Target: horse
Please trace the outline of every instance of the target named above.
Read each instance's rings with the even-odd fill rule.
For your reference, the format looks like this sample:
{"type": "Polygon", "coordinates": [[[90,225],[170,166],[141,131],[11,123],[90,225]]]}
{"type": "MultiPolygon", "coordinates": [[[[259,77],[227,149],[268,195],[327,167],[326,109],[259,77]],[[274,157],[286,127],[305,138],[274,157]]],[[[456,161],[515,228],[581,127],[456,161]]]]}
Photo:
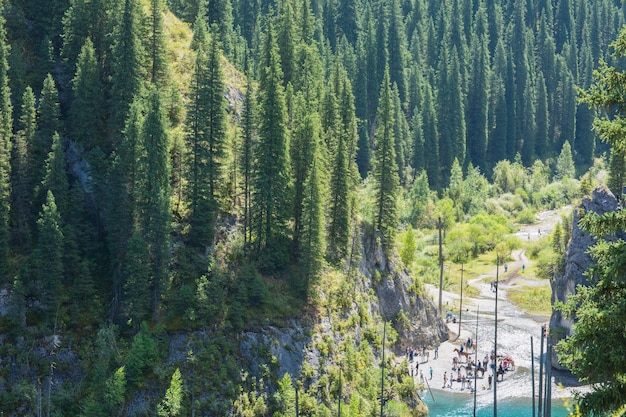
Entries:
{"type": "Polygon", "coordinates": [[[461,356],[464,356],[467,363],[469,353],[466,351],[461,352],[458,348],[454,348],[454,352],[456,352],[460,360],[461,356]]]}
{"type": "Polygon", "coordinates": [[[507,371],[511,371],[515,370],[515,365],[514,361],[510,356],[506,356],[503,360],[503,368],[507,371]]]}

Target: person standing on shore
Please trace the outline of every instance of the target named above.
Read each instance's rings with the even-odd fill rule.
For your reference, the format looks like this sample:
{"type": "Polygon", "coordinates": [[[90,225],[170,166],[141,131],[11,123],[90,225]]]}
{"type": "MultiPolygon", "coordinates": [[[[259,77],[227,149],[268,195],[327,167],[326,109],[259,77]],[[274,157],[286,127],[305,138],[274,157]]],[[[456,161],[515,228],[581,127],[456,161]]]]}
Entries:
{"type": "Polygon", "coordinates": [[[438,346],[435,346],[434,351],[434,359],[437,359],[438,357],[438,346]]]}
{"type": "Polygon", "coordinates": [[[429,370],[430,376],[430,378],[428,379],[432,380],[433,372],[433,370],[431,366],[429,370]]]}
{"type": "Polygon", "coordinates": [[[447,382],[447,373],[448,372],[444,371],[443,378],[443,387],[441,387],[445,389],[447,382]]]}

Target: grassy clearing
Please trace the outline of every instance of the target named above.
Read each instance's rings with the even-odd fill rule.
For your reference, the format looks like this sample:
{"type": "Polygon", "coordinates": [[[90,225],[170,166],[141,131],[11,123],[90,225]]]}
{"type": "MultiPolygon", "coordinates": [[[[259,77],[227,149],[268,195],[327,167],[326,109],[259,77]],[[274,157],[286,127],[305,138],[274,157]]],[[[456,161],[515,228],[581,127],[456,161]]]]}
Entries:
{"type": "Polygon", "coordinates": [[[508,293],[509,300],[523,310],[531,314],[535,314],[550,317],[552,310],[550,302],[551,294],[551,288],[548,286],[523,286],[510,289],[508,293]]]}

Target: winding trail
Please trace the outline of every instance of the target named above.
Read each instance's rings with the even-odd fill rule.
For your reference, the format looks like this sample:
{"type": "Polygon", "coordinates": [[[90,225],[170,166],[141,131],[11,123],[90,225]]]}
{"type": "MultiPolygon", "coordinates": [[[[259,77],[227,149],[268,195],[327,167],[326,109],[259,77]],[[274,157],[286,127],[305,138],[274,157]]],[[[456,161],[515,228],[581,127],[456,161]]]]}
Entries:
{"type": "MultiPolygon", "coordinates": [[[[419,372],[414,372],[417,384],[421,381],[420,370],[428,380],[432,366],[433,378],[427,382],[434,391],[442,389],[457,392],[461,395],[470,395],[469,389],[461,390],[461,383],[453,382],[451,389],[448,384],[443,388],[443,375],[445,371],[448,378],[453,371],[456,376],[457,372],[452,370],[453,357],[457,356],[454,350],[469,337],[477,343],[478,359],[482,361],[485,355],[491,353],[494,347],[495,294],[491,285],[497,274],[499,279],[498,300],[498,355],[511,356],[515,363],[515,370],[505,373],[503,382],[498,382],[498,398],[532,396],[531,372],[531,336],[533,336],[535,374],[536,382],[538,380],[541,327],[548,322],[549,317],[528,314],[509,301],[508,294],[520,285],[550,285],[545,280],[525,279],[523,270],[531,264],[523,248],[510,253],[513,261],[508,263],[506,273],[502,264],[497,271],[495,267],[488,273],[469,280],[468,284],[480,290],[477,296],[463,298],[463,310],[460,323],[448,322],[449,340],[438,346],[438,358],[434,359],[434,346],[430,346],[428,359],[418,356],[412,364],[419,362],[419,372]]],[[[538,215],[538,222],[532,225],[523,226],[516,234],[534,240],[549,232],[560,219],[562,213],[571,210],[571,206],[538,215]]],[[[458,317],[459,294],[443,290],[442,301],[444,312],[450,311],[458,317]]],[[[489,369],[482,378],[478,377],[477,381],[479,401],[488,402],[492,400],[493,393],[488,387],[489,369]]],[[[553,378],[552,391],[553,398],[563,398],[572,396],[573,387],[561,387],[555,383],[553,378]]],[[[439,289],[433,285],[426,285],[427,289],[434,301],[438,299],[439,289]]],[[[477,352],[470,351],[474,358],[477,352]]],[[[423,347],[416,347],[420,352],[423,347]]],[[[461,364],[466,361],[462,357],[461,364]]]]}

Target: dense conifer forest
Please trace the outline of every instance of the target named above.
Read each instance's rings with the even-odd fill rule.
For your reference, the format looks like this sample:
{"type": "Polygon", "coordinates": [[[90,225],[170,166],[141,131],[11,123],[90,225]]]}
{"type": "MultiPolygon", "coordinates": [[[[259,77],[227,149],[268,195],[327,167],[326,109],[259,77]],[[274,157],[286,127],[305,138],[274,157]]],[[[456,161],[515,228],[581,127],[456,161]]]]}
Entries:
{"type": "MultiPolygon", "coordinates": [[[[626,4],[615,0],[0,0],[0,357],[0,410],[6,415],[47,413],[54,416],[173,415],[250,416],[291,415],[293,389],[289,374],[277,375],[277,359],[264,351],[266,364],[252,372],[238,356],[237,337],[243,332],[310,314],[320,300],[316,288],[322,276],[349,277],[358,274],[362,234],[373,235],[388,257],[407,247],[408,230],[432,228],[438,215],[450,230],[454,222],[474,219],[473,230],[500,230],[480,215],[491,196],[525,194],[524,203],[491,207],[491,214],[509,210],[523,218],[526,207],[550,207],[580,195],[573,178],[595,169],[610,149],[591,130],[596,111],[586,102],[578,102],[578,89],[589,89],[599,63],[620,64],[608,48],[625,22],[626,4]],[[178,334],[188,334],[188,357],[172,361],[167,347],[178,334]],[[552,179],[565,185],[545,188],[552,179]]],[[[345,354],[353,361],[351,415],[374,415],[380,335],[345,354]]],[[[329,416],[338,395],[337,368],[330,368],[315,388],[300,381],[302,415],[329,416]]],[[[610,159],[614,190],[623,185],[624,157],[610,159]]],[[[401,377],[393,390],[410,404],[408,390],[401,377]]],[[[493,248],[493,242],[482,242],[473,254],[493,248]]]]}

